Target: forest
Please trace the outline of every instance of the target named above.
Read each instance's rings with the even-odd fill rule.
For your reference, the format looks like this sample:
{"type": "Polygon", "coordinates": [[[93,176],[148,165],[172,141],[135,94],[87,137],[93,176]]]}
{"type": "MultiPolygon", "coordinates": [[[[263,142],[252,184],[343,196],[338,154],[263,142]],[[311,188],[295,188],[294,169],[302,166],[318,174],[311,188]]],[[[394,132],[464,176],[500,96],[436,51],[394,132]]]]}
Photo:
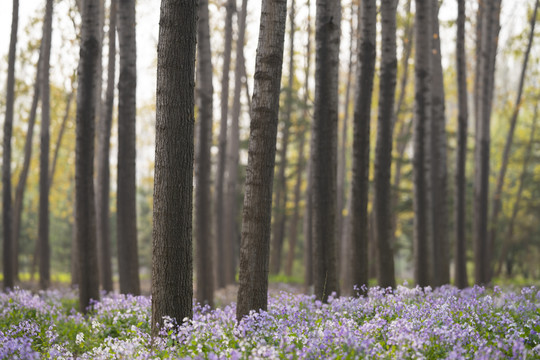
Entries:
{"type": "Polygon", "coordinates": [[[537,122],[540,91],[539,0],[261,0],[160,0],[45,0],[37,2],[13,0],[0,16],[0,104],[3,122],[2,159],[0,358],[194,358],[209,359],[272,358],[540,358],[540,186],[540,145],[537,122]]]}

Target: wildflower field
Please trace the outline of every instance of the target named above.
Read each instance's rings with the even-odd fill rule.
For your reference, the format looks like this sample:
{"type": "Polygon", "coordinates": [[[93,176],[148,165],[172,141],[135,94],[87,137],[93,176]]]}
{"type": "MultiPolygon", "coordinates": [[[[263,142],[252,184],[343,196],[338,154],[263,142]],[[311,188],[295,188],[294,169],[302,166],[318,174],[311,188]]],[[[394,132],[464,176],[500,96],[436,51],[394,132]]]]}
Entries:
{"type": "Polygon", "coordinates": [[[152,339],[150,335],[151,300],[148,296],[105,295],[100,302],[94,303],[87,317],[77,312],[77,294],[73,291],[49,291],[36,294],[20,289],[0,295],[0,359],[142,359],[153,358],[250,359],[321,359],[405,359],[409,358],[442,359],[495,359],[499,358],[540,359],[540,291],[533,287],[527,287],[515,292],[477,287],[461,290],[448,286],[433,290],[400,286],[393,291],[377,288],[370,288],[366,297],[350,297],[330,298],[326,305],[308,295],[295,295],[283,292],[270,298],[268,312],[253,313],[237,324],[235,317],[235,304],[222,308],[212,309],[195,305],[193,320],[184,319],[178,326],[172,320],[166,321],[160,336],[152,339]]]}

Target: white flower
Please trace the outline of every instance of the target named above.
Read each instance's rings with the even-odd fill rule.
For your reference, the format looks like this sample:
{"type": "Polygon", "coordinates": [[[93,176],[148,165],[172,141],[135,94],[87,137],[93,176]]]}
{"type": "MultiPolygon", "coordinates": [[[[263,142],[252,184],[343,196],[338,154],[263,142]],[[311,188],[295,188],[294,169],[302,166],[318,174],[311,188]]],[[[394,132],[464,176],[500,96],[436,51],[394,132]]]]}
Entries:
{"type": "Polygon", "coordinates": [[[84,334],[82,333],[78,333],[76,336],[76,344],[78,345],[82,345],[80,344],[84,343],[84,334]]]}
{"type": "Polygon", "coordinates": [[[94,319],[93,321],[92,319],[92,329],[95,330],[99,329],[100,325],[101,325],[98,321],[94,319]]]}

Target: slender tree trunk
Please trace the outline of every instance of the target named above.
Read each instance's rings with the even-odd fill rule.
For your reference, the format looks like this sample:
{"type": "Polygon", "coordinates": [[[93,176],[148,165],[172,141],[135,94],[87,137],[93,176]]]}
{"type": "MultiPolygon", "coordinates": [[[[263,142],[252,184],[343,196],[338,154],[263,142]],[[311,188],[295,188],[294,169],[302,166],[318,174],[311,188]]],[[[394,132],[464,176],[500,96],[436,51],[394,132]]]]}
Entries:
{"type": "Polygon", "coordinates": [[[489,176],[490,124],[494,83],[495,61],[499,28],[500,0],[496,0],[486,5],[482,31],[481,46],[481,86],[480,99],[477,100],[480,108],[480,122],[477,126],[476,145],[475,179],[474,183],[475,201],[474,241],[475,245],[475,279],[477,284],[487,284],[490,280],[491,249],[488,239],[488,210],[489,176]]]}
{"type": "Polygon", "coordinates": [[[273,1],[263,0],[261,14],[259,41],[257,50],[253,99],[246,177],[240,256],[240,284],[238,292],[237,318],[238,322],[252,310],[267,310],[267,302],[272,202],[272,188],[275,157],[281,75],[287,7],[286,0],[273,1]]]}
{"type": "Polygon", "coordinates": [[[225,172],[227,149],[227,139],[229,100],[229,77],[232,47],[232,21],[236,6],[235,0],[228,0],[226,4],[225,37],[224,38],[225,42],[224,49],[222,74],[221,83],[221,101],[220,106],[221,112],[219,140],[219,148],[217,165],[216,188],[215,212],[216,216],[215,220],[216,268],[216,288],[222,288],[226,286],[226,268],[227,260],[225,256],[225,222],[224,224],[225,212],[224,192],[225,184],[225,172]]]}
{"type": "Polygon", "coordinates": [[[432,163],[431,171],[432,193],[432,211],[433,269],[433,285],[438,286],[450,283],[450,257],[448,241],[447,202],[447,166],[446,153],[447,149],[444,89],[443,72],[441,58],[438,15],[439,11],[439,0],[432,0],[431,17],[432,32],[431,51],[432,88],[431,95],[432,106],[431,111],[431,141],[432,163]]]}
{"type": "Polygon", "coordinates": [[[430,248],[432,235],[431,230],[431,199],[430,195],[431,189],[429,176],[431,168],[430,147],[430,133],[429,129],[431,116],[431,103],[430,84],[431,80],[430,65],[431,40],[432,36],[431,27],[431,1],[416,0],[415,31],[416,44],[415,61],[415,99],[413,172],[414,192],[413,202],[414,210],[414,277],[417,285],[426,286],[431,284],[432,278],[430,263],[431,252],[430,248]]]}
{"type": "MultiPolygon", "coordinates": [[[[501,162],[501,166],[498,173],[496,187],[493,195],[492,204],[491,218],[489,231],[488,246],[489,249],[494,249],[495,240],[496,240],[498,216],[501,208],[501,198],[503,186],[510,155],[510,150],[513,143],[513,138],[518,118],[522,103],[522,96],[528,62],[534,36],[534,32],[537,15],[538,6],[540,1],[536,0],[533,14],[530,23],[530,32],[527,47],[524,55],[517,95],[512,116],[510,120],[510,127],[506,139],[501,162]]],[[[491,274],[488,271],[489,278],[491,274]]]]}
{"type": "Polygon", "coordinates": [[[3,285],[3,289],[13,289],[15,281],[15,268],[13,258],[14,250],[11,225],[12,219],[11,190],[11,143],[15,93],[15,72],[16,50],[18,23],[19,1],[13,0],[12,17],[12,22],[8,62],[7,94],[6,99],[6,109],[4,127],[2,172],[3,204],[3,236],[4,240],[3,253],[3,274],[4,278],[3,285]]]}
{"type": "Polygon", "coordinates": [[[81,313],[87,311],[91,299],[99,300],[99,275],[95,226],[95,214],[93,176],[95,118],[96,96],[96,83],[95,74],[97,67],[97,63],[100,59],[99,54],[100,43],[99,14],[98,0],[85,0],[82,5],[81,47],[79,64],[78,77],[76,128],[76,156],[75,185],[76,199],[75,222],[78,253],[79,273],[79,306],[81,313]]]}
{"type": "Polygon", "coordinates": [[[288,163],[287,154],[291,121],[293,97],[294,71],[294,46],[295,24],[295,1],[291,0],[289,19],[290,28],[289,31],[289,65],[288,82],[286,90],[285,109],[282,134],[282,141],[279,156],[280,161],[276,184],[273,234],[271,247],[270,268],[271,273],[276,274],[280,273],[281,265],[282,251],[284,240],[284,231],[286,219],[287,197],[287,191],[286,170],[288,163]]]}
{"type": "Polygon", "coordinates": [[[179,322],[186,317],[192,318],[193,282],[192,243],[192,208],[194,137],[194,84],[198,5],[198,1],[182,1],[162,0],[161,5],[158,47],[157,87],[156,98],[156,147],[154,187],[153,234],[152,307],[152,332],[154,336],[158,334],[164,316],[169,316],[179,322]]]}
{"type": "Polygon", "coordinates": [[[59,150],[60,150],[63,138],[69,117],[73,100],[73,87],[67,95],[65,112],[64,113],[57,138],[55,143],[54,152],[51,165],[49,174],[48,179],[49,190],[51,189],[54,179],[55,172],[58,159],[59,150]]]}
{"type": "Polygon", "coordinates": [[[372,1],[362,1],[360,13],[360,38],[358,46],[358,52],[357,89],[355,101],[354,118],[353,169],[352,187],[351,224],[351,249],[348,260],[351,266],[352,284],[360,288],[364,285],[368,285],[369,276],[368,271],[368,216],[369,162],[371,107],[376,56],[376,4],[372,1]]]}
{"type": "Polygon", "coordinates": [[[466,288],[468,285],[466,261],[466,166],[467,144],[468,114],[467,85],[466,57],[465,48],[465,23],[466,17],[465,4],[465,0],[458,0],[457,36],[456,43],[457,76],[458,88],[458,140],[456,160],[455,191],[455,253],[454,257],[455,261],[455,285],[459,288],[466,288]]]}
{"type": "Polygon", "coordinates": [[[381,287],[395,287],[394,261],[392,245],[392,235],[391,180],[390,182],[392,158],[392,129],[393,125],[395,93],[397,70],[396,43],[396,20],[397,0],[382,0],[381,7],[382,41],[381,50],[380,90],[375,165],[375,212],[378,265],[378,282],[381,287]]]}
{"type": "Polygon", "coordinates": [[[117,205],[118,263],[121,293],[140,294],[140,288],[137,244],[136,183],[136,85],[137,81],[136,68],[135,0],[118,0],[118,30],[120,57],[119,68],[118,99],[118,168],[117,205]]]}
{"type": "Polygon", "coordinates": [[[243,51],[246,28],[247,6],[247,0],[242,0],[241,12],[238,17],[238,35],[236,43],[235,76],[234,95],[231,122],[226,161],[226,190],[225,232],[225,236],[224,240],[225,244],[226,272],[226,284],[231,284],[235,282],[236,266],[237,241],[238,237],[237,220],[239,212],[239,207],[237,194],[238,182],[240,140],[239,127],[241,108],[242,77],[245,76],[244,61],[244,55],[243,51]]]}
{"type": "Polygon", "coordinates": [[[96,208],[97,212],[96,223],[99,267],[102,287],[105,291],[110,292],[114,290],[112,272],[112,261],[110,240],[109,223],[110,211],[109,207],[110,195],[110,142],[114,103],[115,76],[116,70],[116,33],[117,11],[117,0],[111,0],[109,12],[108,55],[108,64],[107,85],[102,114],[98,130],[96,202],[96,208]]]}
{"type": "Polygon", "coordinates": [[[198,96],[199,134],[197,146],[199,150],[198,164],[196,164],[196,184],[195,195],[197,255],[196,259],[197,265],[197,292],[196,297],[199,302],[213,306],[213,269],[212,262],[213,256],[211,238],[211,223],[211,158],[210,149],[212,145],[213,99],[212,71],[209,20],[208,0],[200,0],[198,10],[199,14],[198,27],[198,70],[197,74],[198,88],[198,96]]]}
{"type": "Polygon", "coordinates": [[[50,258],[49,235],[49,160],[50,138],[49,132],[50,122],[50,83],[49,78],[50,58],[52,31],[53,0],[47,0],[46,5],[46,11],[43,29],[43,42],[42,74],[43,78],[41,83],[42,89],[42,105],[41,110],[42,118],[41,122],[40,169],[40,174],[39,187],[40,191],[39,208],[39,228],[38,230],[40,289],[47,289],[50,284],[50,258]]]}
{"type": "MultiPolygon", "coordinates": [[[[36,70],[36,76],[33,90],[34,92],[31,105],[27,129],[24,150],[24,155],[23,164],[20,173],[15,192],[15,196],[13,206],[12,228],[14,271],[16,279],[18,275],[19,265],[18,259],[19,249],[20,227],[23,206],[24,194],[31,160],[33,144],[33,135],[37,109],[40,96],[41,86],[41,72],[42,46],[40,46],[40,53],[36,70]]],[[[33,280],[34,269],[31,269],[31,277],[33,280]]]]}

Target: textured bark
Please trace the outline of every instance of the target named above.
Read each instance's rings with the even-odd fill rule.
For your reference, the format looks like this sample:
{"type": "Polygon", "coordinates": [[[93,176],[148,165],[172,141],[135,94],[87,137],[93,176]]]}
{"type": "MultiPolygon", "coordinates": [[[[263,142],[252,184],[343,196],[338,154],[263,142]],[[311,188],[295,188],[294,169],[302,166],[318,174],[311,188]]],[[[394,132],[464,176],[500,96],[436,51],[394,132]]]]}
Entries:
{"type": "Polygon", "coordinates": [[[118,22],[119,56],[118,111],[118,168],[117,205],[118,263],[120,286],[120,293],[140,294],[140,289],[137,242],[136,185],[136,85],[137,81],[136,66],[135,7],[135,0],[118,0],[118,22]]]}
{"type": "Polygon", "coordinates": [[[438,15],[439,11],[439,0],[432,0],[431,17],[432,32],[431,51],[432,88],[431,95],[432,104],[431,113],[431,141],[432,163],[431,171],[432,193],[432,209],[433,271],[433,285],[438,286],[450,283],[450,256],[448,240],[447,201],[447,166],[446,153],[447,149],[444,89],[443,72],[441,58],[438,15]]]}
{"type": "Polygon", "coordinates": [[[290,26],[289,33],[289,55],[288,82],[286,90],[285,109],[284,119],[282,125],[281,147],[279,151],[279,158],[280,160],[276,183],[274,214],[274,221],[272,235],[270,266],[271,273],[278,274],[282,268],[281,263],[285,233],[286,213],[288,193],[287,192],[286,169],[288,165],[287,153],[288,149],[292,110],[292,105],[293,101],[292,97],[294,80],[294,46],[295,24],[295,1],[291,0],[289,16],[289,22],[290,26]]]}
{"type": "Polygon", "coordinates": [[[345,295],[347,290],[352,288],[352,284],[350,284],[350,277],[346,277],[347,261],[347,255],[349,251],[348,239],[349,234],[345,231],[347,217],[343,213],[348,210],[344,208],[346,204],[345,202],[346,192],[345,187],[347,175],[347,167],[346,154],[350,144],[348,140],[349,136],[349,114],[351,91],[353,87],[352,80],[352,76],[356,67],[355,60],[353,56],[355,51],[354,45],[357,40],[358,32],[354,22],[355,15],[358,18],[355,12],[356,4],[351,8],[350,29],[349,56],[348,63],[348,70],[346,78],[346,86],[344,104],[344,114],[341,126],[341,137],[339,143],[339,150],[337,168],[337,201],[337,217],[336,236],[338,243],[338,268],[340,280],[343,285],[342,294],[345,295]]]}
{"type": "Polygon", "coordinates": [[[458,0],[457,34],[456,45],[457,74],[458,90],[458,131],[456,163],[455,188],[455,253],[454,257],[455,261],[455,285],[459,288],[466,288],[468,285],[466,261],[466,166],[467,144],[468,114],[467,83],[466,57],[465,48],[465,23],[466,19],[465,6],[465,0],[458,0]]]}
{"type": "Polygon", "coordinates": [[[500,0],[496,0],[485,5],[481,42],[481,59],[480,63],[481,75],[481,83],[478,102],[479,112],[477,127],[475,154],[474,205],[474,210],[475,280],[476,284],[486,284],[490,282],[491,253],[488,240],[488,212],[490,141],[490,123],[494,82],[495,62],[499,28],[500,0]]]}
{"type": "Polygon", "coordinates": [[[259,38],[256,59],[252,108],[246,177],[240,255],[240,281],[238,293],[237,317],[238,322],[252,310],[267,310],[267,301],[272,201],[272,188],[275,160],[280,88],[287,6],[286,0],[263,0],[262,5],[259,38]]]}
{"type": "Polygon", "coordinates": [[[198,25],[198,52],[197,73],[198,89],[197,94],[199,122],[198,151],[199,157],[196,165],[195,216],[195,224],[197,245],[196,249],[197,291],[196,298],[201,303],[213,306],[213,256],[211,238],[211,215],[211,158],[210,149],[212,145],[213,99],[212,71],[209,20],[208,0],[200,0],[198,11],[199,16],[198,25]]]}
{"type": "Polygon", "coordinates": [[[220,130],[218,144],[219,148],[217,164],[217,172],[215,186],[216,191],[215,208],[215,239],[216,251],[215,255],[216,261],[216,265],[215,269],[216,275],[216,288],[222,288],[226,286],[226,268],[227,260],[225,256],[225,238],[225,225],[224,221],[225,213],[224,191],[225,187],[225,173],[227,149],[227,139],[229,100],[229,77],[232,47],[232,20],[236,7],[235,0],[228,0],[226,4],[226,12],[223,62],[221,82],[220,112],[220,130]]]}
{"type": "Polygon", "coordinates": [[[193,282],[192,241],[192,203],[194,143],[194,82],[198,0],[182,1],[162,0],[161,4],[158,49],[156,108],[156,141],[154,187],[153,234],[152,309],[152,334],[157,335],[165,315],[181,322],[185,317],[192,318],[193,282]]]}
{"type": "Polygon", "coordinates": [[[96,221],[96,227],[101,287],[108,292],[113,291],[112,268],[112,261],[110,240],[109,223],[110,211],[109,207],[110,193],[110,142],[112,121],[114,104],[114,98],[116,63],[116,33],[117,11],[117,0],[111,0],[109,12],[108,55],[107,85],[105,97],[103,104],[101,120],[98,125],[97,158],[96,210],[97,214],[96,221]]]}
{"type": "Polygon", "coordinates": [[[43,56],[41,64],[42,68],[41,112],[40,149],[39,210],[38,236],[39,248],[39,263],[40,289],[47,289],[50,284],[50,257],[49,234],[49,160],[50,138],[49,130],[50,126],[50,84],[49,77],[52,30],[53,0],[46,0],[45,17],[43,28],[43,56]]]}
{"type": "Polygon", "coordinates": [[[15,93],[15,71],[16,49],[18,26],[19,0],[14,0],[12,11],[12,22],[8,62],[7,90],[6,99],[6,109],[4,127],[2,173],[2,196],[3,202],[2,206],[3,212],[3,237],[4,241],[3,250],[3,275],[4,279],[3,284],[3,289],[13,289],[15,281],[15,268],[13,259],[14,251],[11,223],[12,219],[11,188],[11,143],[15,93]]]}
{"type": "Polygon", "coordinates": [[[95,226],[95,214],[93,176],[94,146],[96,94],[96,80],[95,75],[98,61],[100,61],[99,53],[100,41],[100,32],[98,19],[99,15],[99,0],[88,0],[83,3],[82,16],[80,54],[78,74],[77,108],[76,121],[76,151],[75,188],[76,198],[75,221],[79,270],[79,307],[81,312],[86,312],[91,299],[99,300],[99,275],[95,226]]]}
{"type": "Polygon", "coordinates": [[[351,224],[351,249],[348,260],[351,267],[352,285],[360,288],[364,285],[368,285],[369,276],[368,271],[368,206],[370,134],[371,110],[373,87],[373,81],[376,57],[376,5],[374,1],[362,1],[360,13],[360,37],[358,49],[357,89],[355,97],[354,122],[353,165],[351,215],[349,220],[351,224]]]}
{"type": "MultiPolygon", "coordinates": [[[[524,55],[520,78],[514,108],[510,122],[510,126],[507,135],[503,152],[500,169],[497,177],[497,181],[492,201],[490,225],[489,231],[488,246],[489,249],[493,249],[496,240],[498,216],[501,209],[501,197],[507,168],[510,156],[510,152],[513,142],[513,138],[518,118],[522,103],[522,96],[528,62],[534,36],[534,32],[537,15],[539,0],[536,0],[533,14],[530,23],[530,30],[527,47],[524,55]]],[[[491,272],[489,271],[487,276],[491,277],[491,272]]]]}
{"type": "Polygon", "coordinates": [[[499,256],[497,269],[495,275],[498,277],[501,273],[503,264],[507,258],[509,250],[513,244],[514,240],[513,237],[515,220],[519,211],[520,207],[519,207],[522,196],[523,190],[527,176],[527,171],[531,158],[535,137],[534,139],[538,114],[538,103],[536,103],[533,119],[532,128],[530,131],[530,138],[525,153],[521,174],[519,180],[519,184],[513,207],[511,219],[510,219],[506,235],[503,239],[501,249],[499,256]]]}
{"type": "Polygon", "coordinates": [[[381,4],[381,26],[382,33],[381,56],[380,85],[378,118],[377,137],[375,155],[375,175],[374,179],[375,187],[375,212],[377,248],[378,282],[380,287],[396,287],[393,250],[391,245],[393,233],[392,227],[391,188],[392,142],[392,129],[393,125],[395,93],[397,70],[396,43],[396,16],[397,0],[383,0],[381,4]]]}
{"type": "Polygon", "coordinates": [[[234,94],[230,129],[226,161],[226,185],[225,236],[224,240],[225,244],[226,274],[225,276],[226,284],[231,284],[235,282],[236,268],[236,255],[238,252],[238,221],[239,207],[237,193],[238,195],[238,171],[240,143],[239,124],[241,109],[241,92],[244,85],[242,79],[245,75],[244,60],[244,55],[243,51],[246,28],[247,4],[247,0],[242,0],[241,11],[238,16],[238,35],[236,43],[235,75],[234,94]]]}
{"type": "Polygon", "coordinates": [[[415,59],[415,106],[414,129],[414,147],[413,170],[414,194],[413,200],[414,212],[414,275],[415,283],[421,286],[431,285],[432,277],[430,266],[430,259],[431,255],[430,246],[432,242],[431,213],[431,189],[429,176],[431,167],[430,148],[430,136],[431,102],[430,84],[431,80],[430,67],[431,41],[432,36],[431,27],[431,1],[416,0],[415,31],[416,44],[415,59]]]}

